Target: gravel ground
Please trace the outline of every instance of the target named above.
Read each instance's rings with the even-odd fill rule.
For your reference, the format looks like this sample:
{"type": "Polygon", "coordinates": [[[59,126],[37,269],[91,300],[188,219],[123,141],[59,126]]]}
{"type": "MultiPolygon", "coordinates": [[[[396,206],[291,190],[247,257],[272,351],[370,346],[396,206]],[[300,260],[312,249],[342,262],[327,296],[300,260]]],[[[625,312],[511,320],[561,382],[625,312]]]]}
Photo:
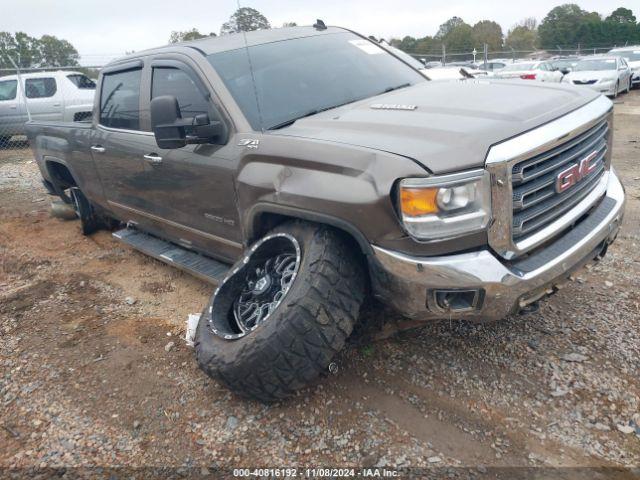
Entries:
{"type": "MultiPolygon", "coordinates": [[[[178,472],[229,472],[232,467],[469,467],[478,475],[493,467],[640,467],[640,258],[638,254],[640,207],[640,91],[636,90],[616,101],[614,165],[627,185],[627,214],[622,232],[606,258],[542,304],[539,311],[488,325],[446,321],[433,323],[376,342],[351,344],[340,357],[338,374],[329,374],[290,400],[271,407],[239,399],[198,370],[192,352],[183,339],[187,314],[199,312],[211,292],[210,286],[118,244],[106,231],[82,238],[77,221],[64,221],[49,217],[49,199],[39,182],[39,174],[28,149],[0,150],[0,468],[171,466],[178,472]]],[[[361,321],[398,319],[396,314],[370,303],[361,321]]],[[[460,470],[437,470],[457,477],[460,470]]]]}

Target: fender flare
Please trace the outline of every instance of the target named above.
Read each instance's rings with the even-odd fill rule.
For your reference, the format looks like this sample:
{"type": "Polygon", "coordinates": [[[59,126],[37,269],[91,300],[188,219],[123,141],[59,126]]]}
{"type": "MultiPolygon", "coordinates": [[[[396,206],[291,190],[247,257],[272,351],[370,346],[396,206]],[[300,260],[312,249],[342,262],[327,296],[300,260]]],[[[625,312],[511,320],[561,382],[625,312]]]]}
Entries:
{"type": "Polygon", "coordinates": [[[322,213],[311,211],[289,206],[261,202],[252,206],[245,216],[244,225],[244,230],[247,238],[250,242],[254,241],[259,229],[259,219],[262,214],[272,214],[329,225],[343,231],[355,240],[363,254],[368,255],[374,254],[371,244],[357,227],[346,221],[336,217],[322,213]]]}

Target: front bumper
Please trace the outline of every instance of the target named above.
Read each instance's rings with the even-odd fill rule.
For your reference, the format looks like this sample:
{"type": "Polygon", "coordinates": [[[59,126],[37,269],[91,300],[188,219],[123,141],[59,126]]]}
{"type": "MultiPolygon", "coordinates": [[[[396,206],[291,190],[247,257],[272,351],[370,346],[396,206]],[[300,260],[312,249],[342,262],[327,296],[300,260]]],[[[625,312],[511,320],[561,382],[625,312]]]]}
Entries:
{"type": "Polygon", "coordinates": [[[616,237],[623,217],[625,200],[623,187],[612,168],[608,173],[607,190],[603,199],[583,220],[561,237],[527,257],[510,262],[505,261],[488,249],[475,252],[435,257],[413,257],[374,246],[375,255],[369,259],[374,294],[384,302],[391,305],[404,315],[413,318],[425,319],[454,318],[484,321],[497,320],[516,312],[557,289],[577,270],[601,256],[616,237]],[[436,291],[478,291],[477,299],[471,307],[458,310],[441,308],[436,299],[436,291]]]}

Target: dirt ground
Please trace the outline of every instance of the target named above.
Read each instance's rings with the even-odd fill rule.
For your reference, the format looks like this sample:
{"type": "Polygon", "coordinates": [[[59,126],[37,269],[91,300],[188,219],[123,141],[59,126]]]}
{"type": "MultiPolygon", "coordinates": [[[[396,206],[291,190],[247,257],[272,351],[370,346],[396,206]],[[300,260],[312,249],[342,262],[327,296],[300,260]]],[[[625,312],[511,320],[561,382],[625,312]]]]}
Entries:
{"type": "MultiPolygon", "coordinates": [[[[435,467],[456,477],[463,466],[482,474],[492,467],[640,467],[640,244],[640,90],[617,99],[613,163],[627,189],[628,200],[624,228],[605,259],[541,305],[540,311],[487,325],[442,321],[366,345],[351,344],[338,359],[339,372],[327,375],[294,398],[272,406],[241,400],[198,370],[192,350],[183,339],[187,314],[199,312],[211,293],[211,286],[121,245],[105,231],[83,238],[77,221],[63,221],[49,216],[50,200],[39,182],[39,174],[29,149],[0,150],[0,468],[121,466],[130,467],[171,466],[178,472],[230,472],[231,467],[435,467]]],[[[395,314],[372,305],[361,320],[397,318],[395,314]]]]}

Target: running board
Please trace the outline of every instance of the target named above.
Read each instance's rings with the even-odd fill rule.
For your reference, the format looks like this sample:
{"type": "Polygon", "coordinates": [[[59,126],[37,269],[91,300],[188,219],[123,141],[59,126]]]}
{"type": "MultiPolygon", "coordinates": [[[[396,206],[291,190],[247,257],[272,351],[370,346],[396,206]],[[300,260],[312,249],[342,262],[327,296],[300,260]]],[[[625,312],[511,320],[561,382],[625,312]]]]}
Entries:
{"type": "Polygon", "coordinates": [[[219,284],[224,278],[230,267],[229,265],[184,248],[146,233],[130,228],[126,228],[112,233],[113,237],[143,253],[182,270],[210,283],[219,284]]]}

